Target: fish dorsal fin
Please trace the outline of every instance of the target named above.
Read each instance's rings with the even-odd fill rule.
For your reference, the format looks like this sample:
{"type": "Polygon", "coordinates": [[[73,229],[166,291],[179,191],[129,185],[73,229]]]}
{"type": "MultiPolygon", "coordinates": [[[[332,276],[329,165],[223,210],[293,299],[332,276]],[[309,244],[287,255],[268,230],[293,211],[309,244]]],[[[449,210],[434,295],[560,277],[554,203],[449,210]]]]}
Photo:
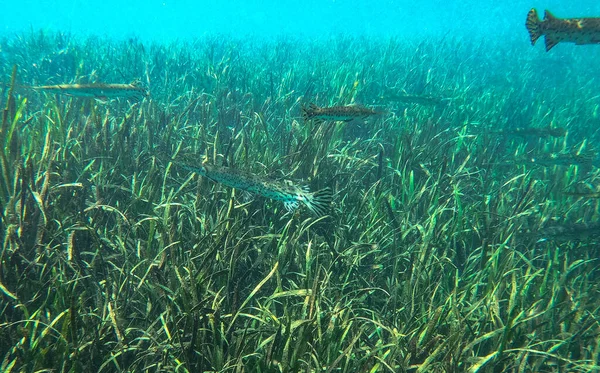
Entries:
{"type": "Polygon", "coordinates": [[[546,51],[548,51],[554,47],[559,41],[559,40],[548,35],[546,35],[545,38],[545,43],[546,51]]]}
{"type": "Polygon", "coordinates": [[[547,10],[545,10],[544,16],[544,20],[546,20],[551,21],[557,19],[554,15],[547,10]]]}

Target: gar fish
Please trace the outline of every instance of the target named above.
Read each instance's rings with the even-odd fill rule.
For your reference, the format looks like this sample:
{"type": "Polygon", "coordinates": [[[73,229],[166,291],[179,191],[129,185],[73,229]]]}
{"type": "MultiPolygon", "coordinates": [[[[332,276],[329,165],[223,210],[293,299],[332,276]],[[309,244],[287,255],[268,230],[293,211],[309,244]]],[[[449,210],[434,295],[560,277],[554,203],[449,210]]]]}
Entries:
{"type": "Polygon", "coordinates": [[[559,127],[523,127],[521,128],[516,128],[491,132],[492,134],[496,134],[514,136],[533,136],[541,138],[552,137],[564,137],[566,134],[566,129],[559,127]]]}
{"type": "Polygon", "coordinates": [[[541,165],[546,167],[557,166],[568,166],[575,165],[585,167],[599,167],[600,165],[594,153],[549,153],[523,161],[522,163],[532,163],[541,165]]]}
{"type": "Polygon", "coordinates": [[[299,207],[300,203],[304,204],[309,210],[317,216],[321,216],[325,215],[332,200],[332,189],[326,188],[312,193],[308,189],[285,183],[269,180],[248,172],[227,167],[208,164],[204,163],[200,166],[191,166],[187,164],[181,164],[182,167],[206,177],[216,182],[235,188],[258,194],[267,198],[284,202],[284,206],[288,211],[292,211],[299,207]]]}
{"type": "Polygon", "coordinates": [[[302,107],[302,114],[305,121],[312,119],[316,119],[324,121],[343,121],[348,122],[357,119],[362,119],[376,115],[383,114],[384,112],[357,105],[342,106],[324,107],[320,107],[312,103],[307,107],[302,107]]]}
{"type": "Polygon", "coordinates": [[[450,102],[452,100],[449,98],[444,98],[431,96],[417,95],[399,95],[391,93],[390,94],[386,94],[380,97],[382,99],[388,101],[399,102],[397,103],[414,104],[428,106],[433,106],[442,104],[450,102]]]}
{"type": "Polygon", "coordinates": [[[547,52],[560,42],[571,42],[578,45],[587,44],[596,44],[600,43],[600,18],[579,18],[563,19],[553,16],[549,11],[545,10],[544,19],[540,20],[536,9],[531,9],[527,16],[526,27],[530,35],[532,45],[535,45],[536,41],[543,35],[545,36],[545,45],[547,52]]]}
{"type": "Polygon", "coordinates": [[[111,84],[93,83],[91,84],[68,84],[24,87],[34,90],[60,94],[64,94],[70,96],[84,98],[92,98],[102,101],[106,101],[110,99],[121,98],[129,99],[139,101],[148,95],[147,90],[135,84],[111,84]]]}
{"type": "Polygon", "coordinates": [[[571,196],[581,198],[586,198],[595,199],[600,198],[600,192],[565,192],[565,194],[571,196]]]}
{"type": "Polygon", "coordinates": [[[541,229],[534,235],[538,237],[537,242],[543,242],[548,240],[567,241],[575,241],[580,240],[600,238],[600,223],[595,222],[593,223],[585,223],[565,224],[551,225],[541,229]]]}

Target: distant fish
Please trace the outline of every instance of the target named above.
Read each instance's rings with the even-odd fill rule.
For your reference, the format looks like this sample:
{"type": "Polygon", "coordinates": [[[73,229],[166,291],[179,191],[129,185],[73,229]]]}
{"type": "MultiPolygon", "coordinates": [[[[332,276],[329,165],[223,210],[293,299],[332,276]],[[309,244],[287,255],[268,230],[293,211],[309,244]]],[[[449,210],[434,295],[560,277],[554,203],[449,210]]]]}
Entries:
{"type": "Polygon", "coordinates": [[[551,225],[541,229],[533,235],[538,238],[537,242],[543,242],[549,240],[564,241],[575,241],[579,240],[600,238],[600,223],[596,222],[594,223],[581,223],[569,224],[551,225]]]}
{"type": "Polygon", "coordinates": [[[532,163],[547,167],[558,166],[568,166],[575,165],[585,167],[598,167],[600,166],[595,153],[548,153],[550,154],[545,154],[522,161],[520,163],[532,163]]]}
{"type": "Polygon", "coordinates": [[[544,19],[540,20],[536,9],[531,9],[527,16],[526,27],[530,35],[532,45],[535,45],[536,41],[543,35],[545,36],[545,45],[547,52],[560,42],[571,42],[578,45],[587,44],[596,44],[600,43],[600,18],[580,18],[562,19],[554,17],[547,9],[544,15],[544,19]]]}
{"type": "Polygon", "coordinates": [[[565,192],[565,194],[571,196],[581,198],[586,198],[595,199],[600,198],[600,192],[591,192],[593,191],[585,192],[579,192],[573,191],[575,192],[565,192]]]}
{"type": "Polygon", "coordinates": [[[383,114],[384,112],[357,105],[325,107],[320,107],[312,103],[307,107],[302,107],[302,114],[305,121],[312,119],[316,119],[324,121],[343,121],[348,122],[357,119],[363,119],[371,116],[383,114]]]}
{"type": "Polygon", "coordinates": [[[206,177],[216,182],[235,188],[258,194],[267,198],[284,202],[284,206],[288,211],[292,211],[299,207],[300,203],[304,204],[309,210],[317,216],[322,216],[326,214],[332,199],[332,192],[330,188],[325,188],[315,192],[311,192],[306,188],[301,188],[287,183],[272,181],[254,174],[243,171],[221,166],[211,165],[205,163],[200,166],[193,166],[181,164],[182,167],[206,177]]]}
{"type": "Polygon", "coordinates": [[[452,100],[450,98],[446,98],[430,96],[422,95],[401,95],[390,93],[379,97],[384,100],[389,101],[408,104],[414,104],[428,106],[433,106],[442,104],[447,103],[452,100]]]}
{"type": "Polygon", "coordinates": [[[36,86],[24,87],[30,89],[52,93],[62,94],[75,97],[84,98],[92,98],[101,101],[108,101],[109,99],[124,98],[139,101],[148,95],[146,89],[135,84],[111,84],[94,83],[90,84],[64,84],[58,85],[36,86]]]}
{"type": "Polygon", "coordinates": [[[491,132],[493,134],[505,135],[512,136],[532,136],[542,138],[553,137],[557,138],[566,136],[566,129],[559,127],[523,127],[521,128],[516,128],[491,132]]]}

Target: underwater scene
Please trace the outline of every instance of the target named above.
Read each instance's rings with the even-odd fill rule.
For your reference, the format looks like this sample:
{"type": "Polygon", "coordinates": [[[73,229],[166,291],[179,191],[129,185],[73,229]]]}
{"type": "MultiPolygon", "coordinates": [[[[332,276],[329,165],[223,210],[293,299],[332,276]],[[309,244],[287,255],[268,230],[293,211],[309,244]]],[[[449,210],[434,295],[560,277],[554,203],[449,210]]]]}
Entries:
{"type": "Polygon", "coordinates": [[[58,2],[28,1],[0,5],[4,20],[0,33],[0,372],[411,372],[600,372],[600,51],[600,4],[526,1],[503,4],[422,0],[414,2],[338,0],[217,2],[200,1],[58,2]]]}

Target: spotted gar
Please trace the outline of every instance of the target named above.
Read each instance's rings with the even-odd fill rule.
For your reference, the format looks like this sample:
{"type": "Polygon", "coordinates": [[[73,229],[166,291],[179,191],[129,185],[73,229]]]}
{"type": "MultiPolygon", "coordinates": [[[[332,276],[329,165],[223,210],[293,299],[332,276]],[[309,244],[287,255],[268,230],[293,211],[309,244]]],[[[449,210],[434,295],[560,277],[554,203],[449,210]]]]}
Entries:
{"type": "Polygon", "coordinates": [[[106,101],[110,99],[121,98],[129,99],[139,101],[148,95],[147,90],[135,84],[113,84],[94,83],[90,84],[68,84],[50,85],[23,87],[38,91],[42,91],[52,93],[62,94],[75,97],[96,99],[102,101],[106,101]]]}
{"type": "Polygon", "coordinates": [[[357,105],[340,106],[324,107],[320,107],[312,103],[307,107],[302,107],[302,114],[305,121],[312,119],[316,119],[324,121],[343,121],[347,122],[356,119],[363,119],[375,115],[383,114],[384,112],[357,105]]]}
{"type": "Polygon", "coordinates": [[[528,13],[526,21],[526,27],[530,35],[532,46],[541,36],[545,36],[545,45],[547,52],[560,42],[571,42],[578,45],[587,44],[596,44],[600,43],[600,18],[558,18],[554,16],[546,9],[543,20],[540,19],[536,10],[532,8],[528,13]]]}
{"type": "Polygon", "coordinates": [[[304,205],[313,213],[317,216],[322,216],[326,214],[332,199],[332,191],[329,187],[315,192],[311,192],[306,188],[300,187],[290,184],[270,180],[266,178],[244,171],[227,167],[207,164],[205,163],[200,166],[192,166],[188,164],[181,164],[182,167],[190,171],[197,173],[214,181],[228,186],[257,194],[267,198],[284,202],[285,208],[289,211],[293,211],[298,208],[300,204],[304,205]]]}

